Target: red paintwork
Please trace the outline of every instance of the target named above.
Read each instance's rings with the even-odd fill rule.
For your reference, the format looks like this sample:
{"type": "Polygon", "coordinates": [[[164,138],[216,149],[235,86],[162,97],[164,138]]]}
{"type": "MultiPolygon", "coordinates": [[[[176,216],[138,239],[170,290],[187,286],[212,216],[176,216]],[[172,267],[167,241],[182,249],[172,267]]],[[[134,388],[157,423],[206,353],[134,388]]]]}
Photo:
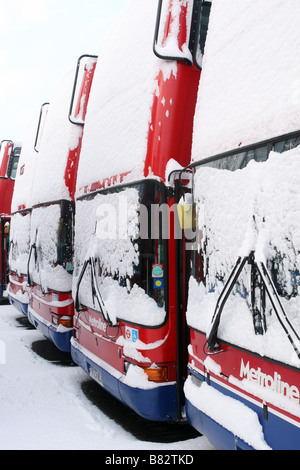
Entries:
{"type": "Polygon", "coordinates": [[[45,320],[52,323],[52,314],[61,315],[65,315],[69,316],[73,315],[74,311],[74,303],[72,302],[72,298],[69,293],[60,293],[51,290],[45,294],[42,293],[40,288],[38,285],[34,285],[31,289],[31,296],[30,305],[31,309],[45,320]],[[71,302],[64,306],[60,306],[55,303],[60,302],[67,302],[71,302]]]}
{"type": "Polygon", "coordinates": [[[13,193],[14,185],[14,180],[7,177],[7,173],[11,152],[13,146],[13,142],[9,141],[3,141],[2,146],[5,146],[4,151],[2,150],[3,156],[0,169],[0,214],[9,215],[11,214],[11,202],[13,193]]]}
{"type": "MultiPolygon", "coordinates": [[[[145,177],[152,173],[165,181],[166,166],[170,159],[174,159],[183,167],[187,166],[190,162],[194,114],[200,77],[201,72],[194,66],[188,66],[184,63],[178,61],[176,78],[173,74],[165,82],[161,71],[157,79],[159,91],[159,95],[154,96],[151,121],[149,126],[148,147],[145,163],[145,177]]],[[[187,6],[182,5],[180,17],[180,29],[178,37],[178,44],[180,50],[187,40],[187,6]]],[[[165,33],[166,40],[173,20],[170,13],[165,33]]]]}
{"type": "Polygon", "coordinates": [[[1,162],[0,171],[0,177],[6,178],[5,177],[7,176],[7,172],[9,160],[12,148],[13,148],[13,142],[11,141],[3,141],[1,146],[5,146],[4,150],[4,152],[2,148],[3,157],[1,162]],[[6,142],[6,144],[3,143],[6,142]]]}
{"type": "MultiPolygon", "coordinates": [[[[246,374],[241,374],[242,360],[245,367],[249,364],[249,370],[253,368],[252,377],[255,378],[255,371],[260,370],[262,374],[269,376],[268,382],[271,386],[271,381],[274,377],[279,377],[281,383],[285,382],[291,386],[297,387],[299,392],[300,386],[300,370],[272,360],[238,348],[234,346],[222,343],[222,340],[217,340],[223,353],[215,354],[210,356],[213,361],[221,367],[222,375],[216,375],[213,371],[209,371],[210,376],[227,389],[231,393],[244,396],[248,399],[254,400],[262,409],[265,403],[270,410],[278,412],[286,418],[291,419],[300,425],[300,417],[294,415],[281,408],[276,407],[275,405],[247,392],[242,386],[242,382],[233,382],[232,378],[241,381],[246,378],[246,374]]],[[[206,339],[206,335],[195,330],[191,329],[190,334],[192,349],[192,354],[189,355],[189,365],[195,370],[206,376],[207,372],[204,362],[208,357],[204,352],[206,339]]],[[[293,397],[297,400],[291,402],[300,404],[300,398],[296,399],[298,394],[296,391],[293,397]]],[[[261,379],[263,383],[262,389],[268,390],[268,388],[263,386],[266,383],[261,379]]]]}
{"type": "Polygon", "coordinates": [[[25,281],[26,283],[26,276],[25,274],[21,274],[20,276],[15,272],[10,272],[9,279],[9,289],[11,293],[12,293],[15,297],[19,291],[20,292],[23,294],[25,292],[23,287],[22,285],[25,281]]]}
{"type": "MultiPolygon", "coordinates": [[[[72,150],[70,148],[64,177],[66,186],[73,201],[74,199],[78,166],[82,143],[83,134],[82,134],[77,147],[72,150]]],[[[96,60],[90,69],[86,69],[83,76],[81,88],[76,108],[75,114],[75,118],[81,115],[84,122],[84,120],[86,115],[89,97],[96,65],[96,60]],[[81,98],[85,97],[85,99],[81,98]]]]}
{"type": "Polygon", "coordinates": [[[139,333],[139,340],[145,344],[151,344],[165,339],[163,347],[159,345],[150,349],[142,350],[136,349],[146,359],[138,361],[129,356],[126,356],[122,342],[117,343],[120,337],[126,338],[126,324],[121,320],[118,327],[109,327],[105,322],[101,313],[85,308],[74,321],[74,329],[77,333],[73,335],[79,337],[79,343],[89,351],[119,372],[124,374],[125,370],[125,362],[139,365],[140,367],[149,368],[153,362],[159,367],[168,366],[168,381],[172,382],[176,380],[176,350],[174,346],[175,342],[174,334],[175,330],[171,325],[172,321],[170,318],[166,324],[160,327],[153,329],[132,325],[139,333]]]}

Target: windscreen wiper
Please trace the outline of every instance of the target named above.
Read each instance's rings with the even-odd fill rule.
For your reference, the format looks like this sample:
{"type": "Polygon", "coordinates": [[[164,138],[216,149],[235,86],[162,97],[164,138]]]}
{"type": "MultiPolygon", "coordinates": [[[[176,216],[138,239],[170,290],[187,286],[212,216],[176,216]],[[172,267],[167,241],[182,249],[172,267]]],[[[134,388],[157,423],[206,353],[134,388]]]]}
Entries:
{"type": "Polygon", "coordinates": [[[255,260],[255,253],[251,251],[250,255],[238,259],[218,299],[213,317],[212,318],[210,329],[207,335],[207,340],[206,344],[208,349],[211,354],[215,352],[222,352],[218,349],[217,338],[218,328],[220,323],[221,315],[228,298],[232,290],[246,263],[247,262],[254,263],[261,277],[262,282],[264,286],[278,320],[299,359],[300,359],[300,338],[287,316],[279,297],[275,286],[264,263],[260,261],[255,260]]]}
{"type": "Polygon", "coordinates": [[[27,273],[28,285],[31,286],[32,286],[30,272],[30,267],[29,269],[32,253],[32,251],[35,250],[35,262],[37,258],[37,251],[36,245],[37,244],[33,243],[30,248],[30,250],[27,265],[27,273]]]}
{"type": "Polygon", "coordinates": [[[92,279],[94,291],[94,296],[95,296],[99,306],[102,314],[106,323],[112,328],[113,324],[110,318],[104,302],[97,282],[95,260],[92,256],[91,261],[91,265],[92,279]]]}
{"type": "Polygon", "coordinates": [[[87,266],[91,263],[90,259],[85,261],[81,271],[77,282],[75,300],[75,309],[78,313],[80,311],[79,292],[80,285],[83,277],[85,273],[87,266]]]}

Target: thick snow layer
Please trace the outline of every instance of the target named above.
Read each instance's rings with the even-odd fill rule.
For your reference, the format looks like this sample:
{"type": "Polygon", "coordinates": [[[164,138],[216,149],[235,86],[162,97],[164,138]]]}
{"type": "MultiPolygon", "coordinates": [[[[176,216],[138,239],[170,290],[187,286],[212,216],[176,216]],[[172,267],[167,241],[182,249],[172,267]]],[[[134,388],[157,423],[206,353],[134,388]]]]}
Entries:
{"type": "Polygon", "coordinates": [[[29,121],[26,137],[25,137],[20,156],[16,175],[13,195],[12,199],[11,212],[13,213],[17,211],[20,207],[31,208],[32,202],[32,188],[34,181],[34,177],[35,167],[38,155],[34,149],[39,119],[39,112],[33,115],[29,121]]]}
{"type": "Polygon", "coordinates": [[[75,74],[75,67],[71,67],[63,76],[56,86],[51,97],[47,116],[43,132],[43,137],[40,143],[36,169],[35,180],[32,197],[32,205],[62,199],[70,199],[70,195],[64,179],[66,165],[69,149],[75,149],[77,146],[82,135],[82,127],[70,123],[68,117],[75,74]]]}
{"type": "Polygon", "coordinates": [[[72,290],[72,277],[61,265],[57,264],[58,252],[57,248],[58,240],[58,232],[60,220],[61,208],[60,204],[54,204],[49,206],[42,206],[33,210],[31,220],[31,244],[36,244],[36,255],[33,251],[30,262],[30,272],[32,280],[38,284],[46,293],[49,288],[57,291],[68,292],[72,290]],[[35,262],[35,254],[37,257],[37,262],[35,262]]]}
{"type": "Polygon", "coordinates": [[[10,269],[18,273],[19,275],[27,273],[28,254],[30,245],[30,232],[31,214],[29,213],[23,216],[19,213],[17,213],[12,216],[10,231],[10,242],[11,242],[9,254],[9,261],[10,269]]]}
{"type": "Polygon", "coordinates": [[[96,181],[101,181],[105,178],[128,172],[134,172],[133,179],[139,179],[144,173],[144,165],[147,149],[147,139],[153,98],[157,88],[157,79],[161,66],[166,77],[177,67],[175,62],[166,63],[155,56],[152,49],[156,18],[157,2],[152,0],[143,0],[143,7],[140,9],[140,0],[130,0],[105,41],[104,45],[100,51],[95,73],[87,112],[83,143],[78,173],[77,188],[77,194],[84,187],[96,181]]]}
{"type": "MultiPolygon", "coordinates": [[[[300,334],[299,306],[300,308],[299,293],[300,252],[300,222],[299,215],[300,201],[298,177],[299,173],[300,147],[281,154],[271,153],[269,160],[263,163],[250,162],[246,168],[234,172],[206,167],[198,170],[195,179],[195,199],[198,209],[198,224],[203,236],[197,249],[205,247],[205,266],[208,266],[206,288],[191,277],[187,317],[190,325],[206,332],[224,283],[220,279],[226,282],[239,256],[246,256],[255,251],[257,261],[268,262],[273,260],[277,265],[277,280],[286,296],[291,296],[290,301],[283,297],[281,301],[296,330],[300,334]]],[[[299,367],[299,360],[295,354],[275,315],[267,315],[267,332],[265,336],[254,335],[253,320],[249,305],[250,301],[249,296],[245,296],[245,290],[250,291],[250,268],[247,264],[229,299],[223,313],[218,333],[219,337],[256,352],[299,367]]]]}
{"type": "Polygon", "coordinates": [[[43,359],[34,353],[31,346],[33,342],[44,339],[37,330],[27,330],[21,327],[15,319],[21,317],[12,306],[0,306],[0,407],[1,411],[0,436],[0,449],[5,450],[109,450],[113,451],[146,450],[164,450],[178,453],[196,450],[213,450],[205,437],[167,444],[140,441],[103,413],[87,399],[81,389],[81,383],[86,381],[87,376],[83,370],[78,367],[64,367],[53,364],[43,359]]]}
{"type": "MultiPolygon", "coordinates": [[[[111,320],[115,322],[118,317],[136,323],[152,326],[162,324],[166,313],[164,308],[159,308],[156,302],[147,295],[143,289],[134,284],[131,289],[129,279],[133,277],[135,267],[139,265],[140,259],[137,241],[139,234],[139,191],[135,188],[127,188],[121,192],[111,193],[106,195],[98,194],[92,199],[85,199],[77,201],[75,233],[75,270],[73,280],[73,292],[75,296],[78,279],[85,261],[93,257],[101,264],[101,274],[97,281],[111,320]],[[123,284],[122,288],[118,281],[123,284]]],[[[91,287],[91,271],[89,266],[80,284],[80,300],[84,305],[94,308],[91,287]]]]}
{"type": "Polygon", "coordinates": [[[256,413],[241,402],[230,397],[226,396],[204,383],[199,387],[193,383],[192,377],[188,377],[184,389],[188,400],[205,414],[215,421],[221,424],[226,429],[246,442],[256,450],[271,450],[264,440],[263,434],[263,430],[256,413]]]}
{"type": "Polygon", "coordinates": [[[195,122],[193,146],[193,160],[196,161],[205,157],[238,147],[241,143],[244,145],[300,129],[299,105],[300,101],[300,63],[297,59],[300,54],[300,36],[299,32],[300,14],[300,5],[298,0],[268,0],[260,1],[246,0],[239,2],[232,0],[213,0],[212,8],[199,91],[195,122]]]}

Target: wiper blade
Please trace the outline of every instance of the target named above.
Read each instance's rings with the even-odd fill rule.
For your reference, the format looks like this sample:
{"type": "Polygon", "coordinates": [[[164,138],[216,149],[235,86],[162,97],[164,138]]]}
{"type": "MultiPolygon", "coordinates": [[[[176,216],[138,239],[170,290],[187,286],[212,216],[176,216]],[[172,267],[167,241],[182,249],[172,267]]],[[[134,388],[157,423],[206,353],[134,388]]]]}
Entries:
{"type": "Polygon", "coordinates": [[[35,249],[35,261],[36,259],[36,245],[37,244],[33,243],[30,248],[30,250],[27,265],[27,274],[28,284],[29,286],[33,285],[31,284],[30,267],[30,263],[33,249],[34,251],[35,249]]]}
{"type": "Polygon", "coordinates": [[[96,273],[95,259],[91,257],[91,263],[92,279],[94,291],[94,296],[95,296],[105,321],[110,327],[114,325],[110,318],[104,302],[97,282],[96,273]]]}
{"type": "Polygon", "coordinates": [[[85,261],[83,267],[81,271],[77,282],[75,300],[75,309],[78,313],[80,309],[79,294],[79,290],[81,282],[86,270],[87,266],[91,263],[90,259],[85,261]]]}

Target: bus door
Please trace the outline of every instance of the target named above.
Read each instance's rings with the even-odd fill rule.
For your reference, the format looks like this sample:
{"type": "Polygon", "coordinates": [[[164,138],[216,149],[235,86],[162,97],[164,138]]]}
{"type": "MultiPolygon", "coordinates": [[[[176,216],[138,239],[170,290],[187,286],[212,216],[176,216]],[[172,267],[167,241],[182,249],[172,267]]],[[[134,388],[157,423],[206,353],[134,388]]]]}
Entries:
{"type": "Polygon", "coordinates": [[[188,334],[188,330],[186,326],[186,309],[188,289],[188,284],[190,272],[190,251],[193,246],[193,210],[191,190],[192,186],[192,171],[184,170],[186,171],[173,171],[169,177],[169,239],[169,298],[170,306],[173,306],[176,313],[176,352],[177,362],[176,366],[177,372],[177,406],[178,418],[182,418],[182,411],[184,407],[184,400],[183,387],[187,374],[187,347],[189,343],[188,334]]]}

